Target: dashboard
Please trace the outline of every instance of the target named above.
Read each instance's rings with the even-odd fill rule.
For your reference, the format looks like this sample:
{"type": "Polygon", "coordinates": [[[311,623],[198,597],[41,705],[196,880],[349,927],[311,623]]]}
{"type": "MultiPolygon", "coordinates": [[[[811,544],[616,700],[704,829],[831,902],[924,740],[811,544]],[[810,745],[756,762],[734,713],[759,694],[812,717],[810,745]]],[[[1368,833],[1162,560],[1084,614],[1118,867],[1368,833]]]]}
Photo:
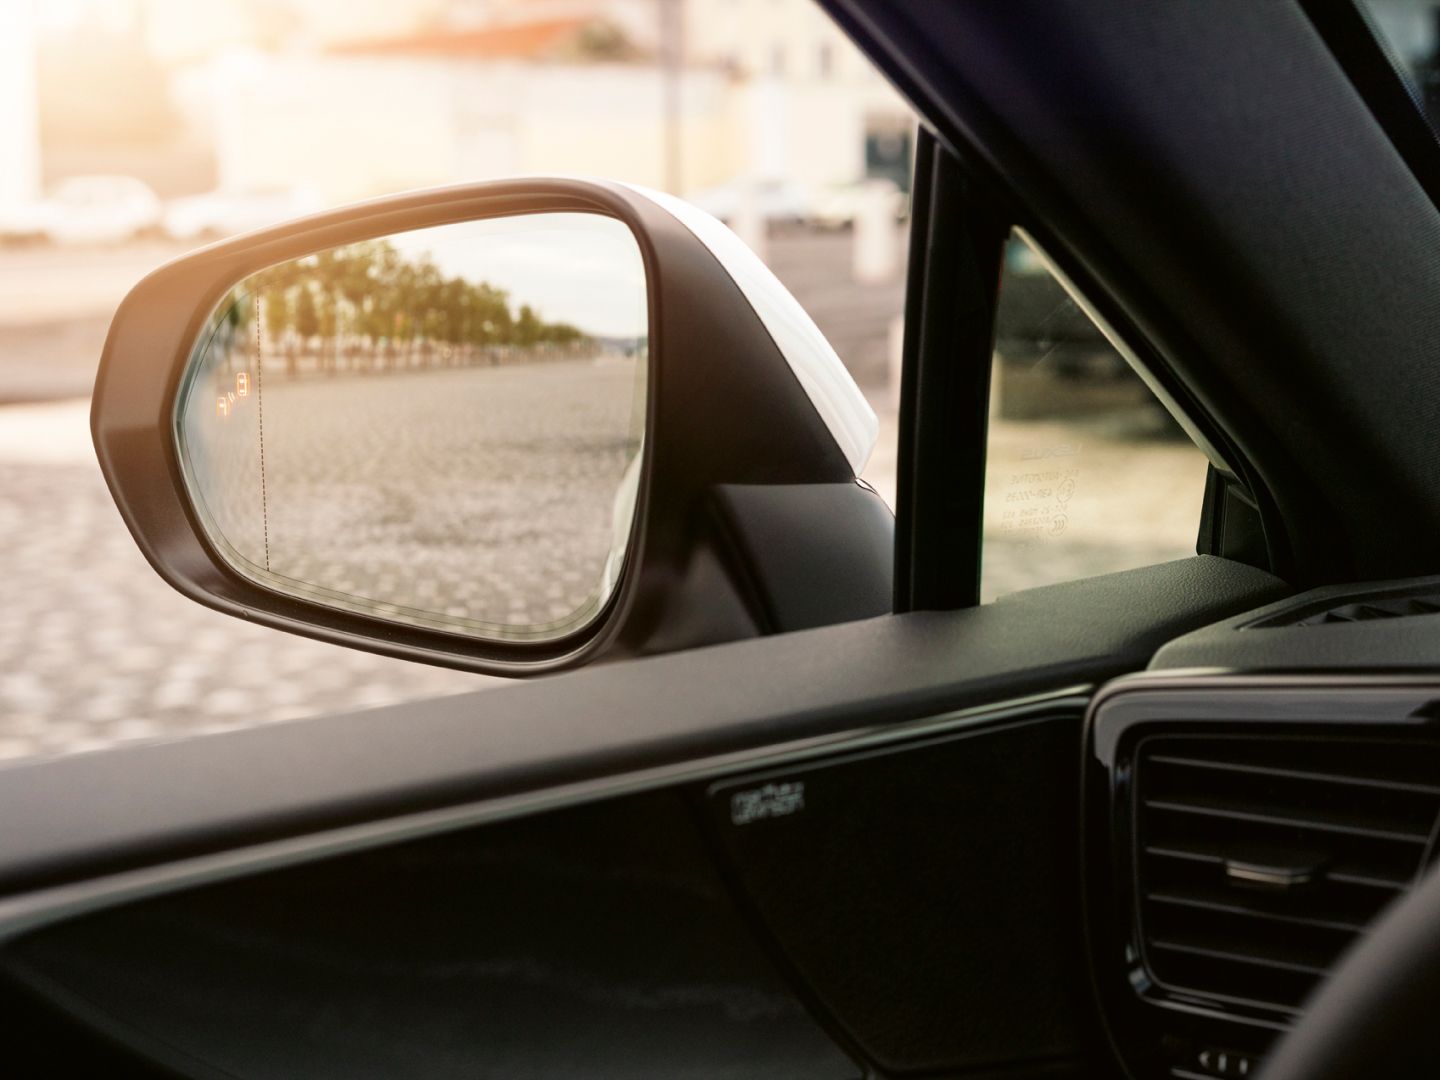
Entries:
{"type": "Polygon", "coordinates": [[[1093,700],[1087,720],[1084,794],[1087,930],[1098,995],[1114,1047],[1133,1076],[1187,1079],[1251,1076],[1346,949],[1366,934],[1381,910],[1411,889],[1434,860],[1440,813],[1440,676],[1424,673],[1421,659],[1440,656],[1437,586],[1433,579],[1360,590],[1325,590],[1245,614],[1179,639],[1160,651],[1150,672],[1109,683],[1093,700]],[[1236,674],[1259,667],[1281,669],[1270,673],[1236,674]]]}

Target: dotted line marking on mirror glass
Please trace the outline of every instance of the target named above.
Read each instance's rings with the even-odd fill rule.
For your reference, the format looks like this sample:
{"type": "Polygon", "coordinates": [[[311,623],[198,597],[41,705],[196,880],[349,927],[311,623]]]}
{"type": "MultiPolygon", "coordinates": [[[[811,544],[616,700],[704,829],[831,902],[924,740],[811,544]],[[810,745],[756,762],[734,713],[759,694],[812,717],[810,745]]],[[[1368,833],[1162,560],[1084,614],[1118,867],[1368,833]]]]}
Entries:
{"type": "Polygon", "coordinates": [[[270,554],[268,534],[268,496],[266,482],[263,412],[263,360],[261,346],[261,318],[260,303],[261,291],[257,284],[254,292],[255,324],[255,353],[259,459],[261,490],[263,539],[266,571],[270,572],[270,554]]]}

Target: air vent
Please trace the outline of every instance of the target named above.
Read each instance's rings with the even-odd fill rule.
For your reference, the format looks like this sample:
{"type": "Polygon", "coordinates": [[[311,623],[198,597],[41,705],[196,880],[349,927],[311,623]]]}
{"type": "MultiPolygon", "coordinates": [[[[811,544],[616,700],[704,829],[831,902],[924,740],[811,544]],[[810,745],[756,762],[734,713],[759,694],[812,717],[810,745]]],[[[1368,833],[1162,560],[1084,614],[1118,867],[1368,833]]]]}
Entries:
{"type": "Polygon", "coordinates": [[[1440,747],[1433,743],[1328,737],[1198,736],[1152,736],[1139,744],[1135,765],[1138,928],[1148,974],[1166,991],[1212,1000],[1294,1012],[1340,954],[1362,933],[1385,905],[1409,888],[1428,859],[1440,808],[1440,747]]]}
{"type": "Polygon", "coordinates": [[[1430,591],[1423,593],[1394,594],[1375,594],[1367,596],[1353,596],[1318,607],[1310,605],[1252,624],[1257,627],[1297,626],[1311,626],[1360,622],[1440,614],[1440,592],[1430,591]]]}

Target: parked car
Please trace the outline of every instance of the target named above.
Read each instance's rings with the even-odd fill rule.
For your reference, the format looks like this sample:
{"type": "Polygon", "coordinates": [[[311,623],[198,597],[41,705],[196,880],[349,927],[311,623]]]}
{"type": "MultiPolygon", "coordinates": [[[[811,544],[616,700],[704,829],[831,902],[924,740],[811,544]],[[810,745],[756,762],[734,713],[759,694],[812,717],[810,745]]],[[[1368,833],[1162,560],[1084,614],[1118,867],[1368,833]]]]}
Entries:
{"type": "Polygon", "coordinates": [[[892,180],[874,179],[851,184],[831,186],[820,190],[811,199],[806,212],[808,222],[827,229],[839,229],[853,226],[857,216],[872,206],[883,204],[889,216],[898,222],[903,219],[907,206],[907,197],[892,180]]]}
{"type": "Polygon", "coordinates": [[[805,221],[811,213],[811,193],[805,185],[788,178],[746,179],[741,178],[723,185],[688,194],[686,200],[725,223],[733,224],[747,211],[765,222],[796,223],[805,221]]]}
{"type": "Polygon", "coordinates": [[[41,240],[44,235],[47,218],[44,204],[38,201],[14,201],[0,205],[0,242],[28,242],[41,240]]]}
{"type": "Polygon", "coordinates": [[[58,182],[47,197],[29,212],[27,230],[57,244],[111,244],[128,240],[156,227],[160,222],[161,205],[157,196],[144,182],[131,177],[111,175],[72,176],[58,182]]]}
{"type": "Polygon", "coordinates": [[[878,419],[807,312],[731,231],[692,204],[631,183],[543,176],[408,192],[229,239],[163,266],[136,285],[113,319],[93,394],[92,433],[109,492],[150,567],[187,597],[240,620],[386,655],[533,681],[481,693],[10,765],[0,775],[0,1062],[15,1076],[687,1078],[795,1080],[926,1077],[1098,1080],[1429,1080],[1440,1073],[1440,485],[1437,480],[1440,146],[1365,11],[1345,3],[824,0],[822,6],[919,110],[893,513],[859,477],[878,439],[878,419]],[[1187,436],[1195,488],[1156,478],[1129,444],[1118,472],[1096,475],[1091,437],[993,422],[996,324],[1015,242],[1099,332],[1187,436]],[[1074,571],[982,604],[983,567],[1004,542],[1074,571]],[[1193,526],[1194,554],[1160,552],[1143,508],[1159,506],[1193,526]],[[1086,486],[1124,489],[1084,545],[1068,549],[1086,486]],[[1122,543],[1139,561],[1096,573],[1094,549],[1122,543]]]}
{"type": "Polygon", "coordinates": [[[172,199],[165,204],[162,219],[163,231],[172,239],[188,241],[204,238],[211,239],[256,230],[292,218],[315,212],[324,206],[318,196],[305,188],[276,188],[236,191],[219,190],[172,199]]]}

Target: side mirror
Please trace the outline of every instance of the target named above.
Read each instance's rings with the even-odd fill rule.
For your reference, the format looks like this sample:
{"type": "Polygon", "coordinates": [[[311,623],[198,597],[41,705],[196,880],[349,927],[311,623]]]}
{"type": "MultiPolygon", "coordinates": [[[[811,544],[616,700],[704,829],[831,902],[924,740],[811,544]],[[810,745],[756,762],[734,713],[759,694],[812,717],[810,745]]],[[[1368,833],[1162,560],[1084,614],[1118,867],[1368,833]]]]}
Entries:
{"type": "Polygon", "coordinates": [[[388,654],[508,675],[546,672],[604,657],[662,651],[880,614],[890,609],[893,521],[881,500],[855,479],[876,440],[877,419],[814,323],[756,257],[721,224],[677,199],[624,185],[574,180],[529,180],[465,186],[384,199],[226,241],[168,264],[139,283],[115,314],[93,397],[92,428],[101,466],[125,521],[154,568],[185,595],[255,622],[388,654]]]}

